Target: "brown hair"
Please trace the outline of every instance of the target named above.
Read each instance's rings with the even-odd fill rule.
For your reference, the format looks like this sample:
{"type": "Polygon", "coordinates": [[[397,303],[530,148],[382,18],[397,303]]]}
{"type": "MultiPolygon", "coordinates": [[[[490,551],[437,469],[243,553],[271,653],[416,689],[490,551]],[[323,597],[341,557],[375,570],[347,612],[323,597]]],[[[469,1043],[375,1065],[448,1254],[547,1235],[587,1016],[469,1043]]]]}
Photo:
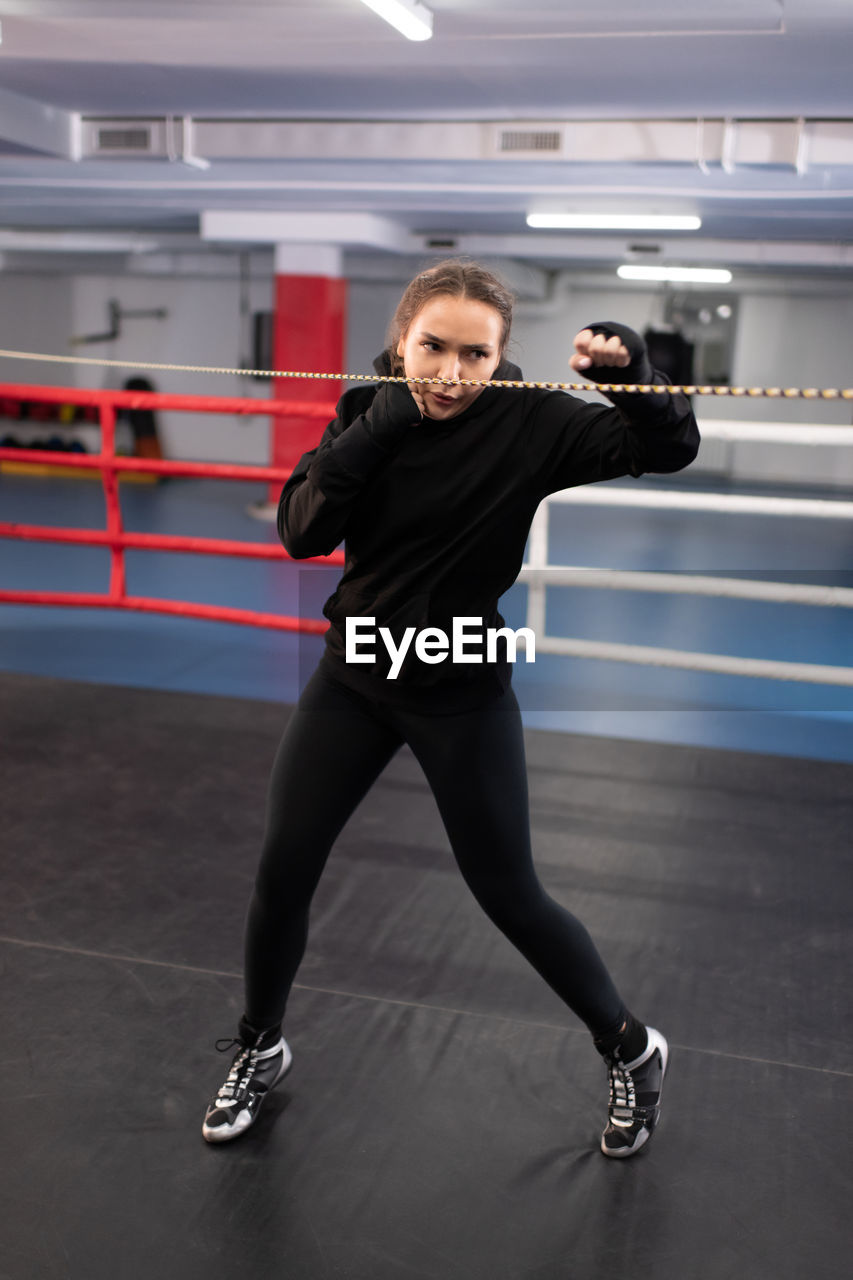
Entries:
{"type": "Polygon", "coordinates": [[[397,347],[400,337],[405,335],[417,314],[434,297],[441,295],[466,298],[485,303],[497,311],[503,322],[500,351],[502,357],[509,339],[514,297],[505,284],[493,273],[475,261],[463,259],[447,259],[421,272],[412,280],[403,293],[388,330],[388,352],[394,373],[399,376],[403,371],[402,360],[397,354],[397,347]]]}

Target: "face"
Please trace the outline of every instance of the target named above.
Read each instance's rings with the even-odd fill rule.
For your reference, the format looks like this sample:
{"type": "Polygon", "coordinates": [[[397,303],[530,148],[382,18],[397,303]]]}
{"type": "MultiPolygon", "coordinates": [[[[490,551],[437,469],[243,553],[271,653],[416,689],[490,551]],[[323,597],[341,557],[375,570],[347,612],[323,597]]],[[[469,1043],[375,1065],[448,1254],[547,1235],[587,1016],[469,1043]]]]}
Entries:
{"type": "MultiPolygon", "coordinates": [[[[463,297],[438,295],[426,303],[413,319],[407,331],[399,340],[396,353],[402,358],[406,377],[489,380],[500,362],[503,321],[498,311],[486,303],[463,297]]],[[[478,387],[415,385],[412,389],[423,398],[427,416],[434,420],[443,421],[457,416],[479,396],[484,388],[478,387]]]]}

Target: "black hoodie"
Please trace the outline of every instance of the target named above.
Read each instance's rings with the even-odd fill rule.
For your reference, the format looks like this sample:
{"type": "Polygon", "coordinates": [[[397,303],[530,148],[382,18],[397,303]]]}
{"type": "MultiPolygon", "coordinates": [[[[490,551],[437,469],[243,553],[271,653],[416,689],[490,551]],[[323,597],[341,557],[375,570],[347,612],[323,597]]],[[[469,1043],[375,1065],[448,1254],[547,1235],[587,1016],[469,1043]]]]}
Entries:
{"type": "MultiPolygon", "coordinates": [[[[688,399],[678,394],[612,394],[613,407],[589,403],[560,391],[487,387],[464,412],[443,422],[423,417],[403,384],[361,385],[345,393],[317,448],[303,455],[283,489],[278,512],[279,536],[293,559],[327,555],[345,540],[346,564],[340,583],[323,610],[330,623],[324,665],[337,679],[377,700],[432,714],[466,710],[506,689],[511,671],[502,645],[496,661],[482,664],[420,661],[411,647],[396,679],[387,678],[392,663],[377,633],[373,665],[345,661],[345,618],[375,618],[375,628],[387,627],[398,645],[405,628],[439,628],[450,637],[453,617],[482,618],[484,628],[502,628],[497,602],[518,576],[531,521],[543,496],[564,488],[627,475],[681,470],[696,457],[700,437],[688,399]]],[[[590,370],[599,381],[666,384],[666,378],[650,370],[642,339],[627,327],[610,323],[588,326],[597,332],[619,335],[633,357],[629,367],[590,370]]],[[[492,376],[494,380],[521,380],[520,370],[504,360],[492,376]]],[[[391,372],[387,352],[374,364],[380,373],[391,372]]]]}

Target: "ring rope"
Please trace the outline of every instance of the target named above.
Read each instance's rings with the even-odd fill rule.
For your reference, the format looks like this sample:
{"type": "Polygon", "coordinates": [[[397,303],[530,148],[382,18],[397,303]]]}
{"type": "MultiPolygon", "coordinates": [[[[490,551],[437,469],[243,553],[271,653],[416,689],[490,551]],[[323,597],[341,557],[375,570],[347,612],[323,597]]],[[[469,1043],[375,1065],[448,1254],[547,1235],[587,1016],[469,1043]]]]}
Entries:
{"type": "Polygon", "coordinates": [[[793,604],[808,606],[853,609],[853,589],[833,586],[673,573],[601,569],[578,566],[555,565],[535,566],[524,564],[519,574],[517,581],[584,589],[600,589],[695,595],[716,598],[744,599],[754,602],[793,604]]]}
{"type": "Polygon", "coordinates": [[[853,687],[853,668],[765,659],[743,658],[733,656],[550,636],[537,636],[537,652],[558,655],[721,674],[807,683],[853,687]]]}
{"type": "Polygon", "coordinates": [[[412,378],[366,374],[307,372],[247,369],[148,362],[91,357],[65,356],[0,349],[0,358],[38,361],[52,363],[92,365],[142,370],[248,376],[257,378],[313,380],[477,387],[497,387],[511,389],[535,389],[592,392],[615,392],[629,394],[682,394],[704,396],[825,400],[853,400],[853,388],[744,387],[727,385],[584,383],[574,382],[428,378],[412,378]]]}

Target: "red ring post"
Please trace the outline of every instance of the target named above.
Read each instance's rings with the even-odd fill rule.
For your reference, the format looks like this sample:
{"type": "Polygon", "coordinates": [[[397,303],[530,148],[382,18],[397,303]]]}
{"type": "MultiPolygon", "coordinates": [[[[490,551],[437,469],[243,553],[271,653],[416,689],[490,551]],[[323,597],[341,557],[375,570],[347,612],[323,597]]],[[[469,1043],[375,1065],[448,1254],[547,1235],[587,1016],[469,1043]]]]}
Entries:
{"type": "MultiPolygon", "coordinates": [[[[280,244],[276,248],[276,269],[274,298],[273,365],[276,370],[344,369],[347,283],[341,275],[342,253],[333,246],[280,244]]],[[[270,460],[272,465],[292,470],[302,454],[316,446],[322,433],[315,419],[297,411],[295,401],[328,402],[329,398],[339,399],[342,389],[341,382],[273,382],[273,394],[294,406],[287,425],[276,419],[272,425],[270,460]]],[[[268,500],[276,502],[280,493],[271,485],[268,500]]]]}

